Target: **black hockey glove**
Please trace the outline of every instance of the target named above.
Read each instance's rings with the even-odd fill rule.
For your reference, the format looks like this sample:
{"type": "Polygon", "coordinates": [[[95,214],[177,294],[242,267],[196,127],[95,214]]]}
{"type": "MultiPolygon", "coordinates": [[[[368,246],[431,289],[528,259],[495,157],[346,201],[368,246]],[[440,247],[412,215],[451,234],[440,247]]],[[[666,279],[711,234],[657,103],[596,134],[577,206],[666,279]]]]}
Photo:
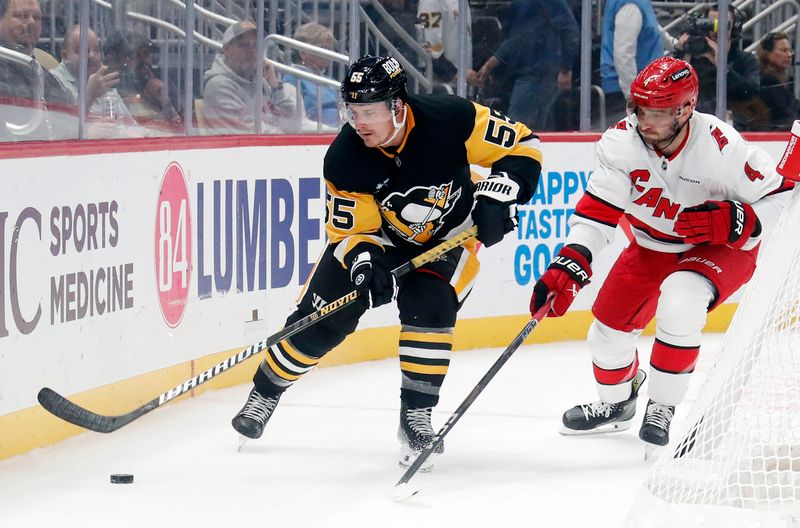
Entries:
{"type": "Polygon", "coordinates": [[[348,264],[351,280],[356,289],[366,294],[371,307],[377,307],[392,301],[396,294],[396,282],[385,261],[385,254],[380,248],[376,247],[361,251],[355,250],[347,255],[348,264]],[[355,253],[354,257],[349,256],[355,253]]]}
{"type": "Polygon", "coordinates": [[[517,225],[517,207],[516,200],[519,189],[519,185],[504,173],[490,175],[488,179],[478,182],[475,191],[475,203],[472,215],[474,223],[478,228],[477,238],[484,246],[489,247],[501,241],[505,235],[513,230],[517,225]]]}

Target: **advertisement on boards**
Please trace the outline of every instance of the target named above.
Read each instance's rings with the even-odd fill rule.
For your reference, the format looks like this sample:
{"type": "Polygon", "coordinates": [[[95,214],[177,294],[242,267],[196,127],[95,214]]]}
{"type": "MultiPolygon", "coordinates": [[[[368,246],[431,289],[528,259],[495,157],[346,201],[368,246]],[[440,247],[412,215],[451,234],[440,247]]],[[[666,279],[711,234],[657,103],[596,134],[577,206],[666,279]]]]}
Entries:
{"type": "MultiPolygon", "coordinates": [[[[325,243],[324,226],[325,189],[320,176],[326,145],[284,145],[185,150],[155,150],[3,159],[0,183],[0,365],[0,416],[35,405],[38,389],[49,385],[64,394],[72,394],[218,352],[248,345],[280,330],[325,243]]],[[[532,287],[566,239],[569,219],[593,172],[595,160],[593,141],[543,141],[544,166],[536,194],[520,208],[518,228],[498,245],[480,250],[481,273],[459,316],[463,320],[525,314],[532,287]]],[[[611,247],[595,258],[593,282],[582,290],[572,309],[588,310],[607,270],[628,240],[620,228],[611,247]]],[[[389,305],[368,312],[361,321],[362,329],[397,325],[396,307],[389,305]]],[[[783,141],[759,142],[774,158],[782,154],[783,141]]]]}

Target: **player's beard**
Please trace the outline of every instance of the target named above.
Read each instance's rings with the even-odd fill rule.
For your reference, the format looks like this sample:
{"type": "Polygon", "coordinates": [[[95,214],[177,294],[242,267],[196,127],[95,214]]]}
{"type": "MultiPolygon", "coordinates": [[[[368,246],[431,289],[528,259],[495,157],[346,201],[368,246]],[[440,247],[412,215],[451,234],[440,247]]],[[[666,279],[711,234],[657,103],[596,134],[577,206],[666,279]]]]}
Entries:
{"type": "Polygon", "coordinates": [[[678,120],[674,119],[670,132],[655,137],[651,136],[645,136],[637,126],[637,130],[643,142],[651,149],[663,150],[667,149],[678,136],[682,128],[679,124],[678,120]]]}

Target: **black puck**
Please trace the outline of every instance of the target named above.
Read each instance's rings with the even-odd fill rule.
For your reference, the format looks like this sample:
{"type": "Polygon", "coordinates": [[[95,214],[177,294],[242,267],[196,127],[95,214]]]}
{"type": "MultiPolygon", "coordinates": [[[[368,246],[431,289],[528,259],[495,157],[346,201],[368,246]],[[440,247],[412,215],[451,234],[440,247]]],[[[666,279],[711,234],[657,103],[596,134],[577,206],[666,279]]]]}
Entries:
{"type": "Polygon", "coordinates": [[[110,482],[116,484],[128,484],[133,483],[135,477],[131,474],[110,474],[110,482]]]}

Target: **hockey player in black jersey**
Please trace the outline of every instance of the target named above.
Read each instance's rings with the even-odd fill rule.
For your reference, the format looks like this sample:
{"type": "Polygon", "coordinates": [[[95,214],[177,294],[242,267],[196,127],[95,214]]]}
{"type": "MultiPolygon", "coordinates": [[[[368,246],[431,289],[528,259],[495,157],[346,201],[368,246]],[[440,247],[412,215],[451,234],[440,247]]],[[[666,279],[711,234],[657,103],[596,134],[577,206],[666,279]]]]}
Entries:
{"type": "Polygon", "coordinates": [[[232,420],[233,427],[245,437],[259,439],[283,392],[355,329],[362,314],[370,307],[377,307],[396,299],[401,325],[399,353],[402,376],[399,437],[402,447],[400,464],[409,464],[432,439],[431,413],[448,369],[457,312],[470,291],[479,269],[474,240],[396,281],[390,270],[474,224],[478,227],[477,239],[487,247],[498,242],[516,226],[516,204],[527,202],[535,191],[542,165],[537,137],[524,125],[480,105],[455,96],[409,96],[406,90],[406,75],[398,61],[390,57],[363,56],[350,67],[341,86],[341,114],[346,123],[329,148],[324,160],[324,177],[327,189],[325,226],[329,243],[309,279],[295,311],[286,319],[289,325],[356,288],[364,292],[363,300],[269,348],[254,377],[254,386],[243,409],[232,420]],[[469,164],[491,168],[489,179],[474,184],[469,164]]]}

